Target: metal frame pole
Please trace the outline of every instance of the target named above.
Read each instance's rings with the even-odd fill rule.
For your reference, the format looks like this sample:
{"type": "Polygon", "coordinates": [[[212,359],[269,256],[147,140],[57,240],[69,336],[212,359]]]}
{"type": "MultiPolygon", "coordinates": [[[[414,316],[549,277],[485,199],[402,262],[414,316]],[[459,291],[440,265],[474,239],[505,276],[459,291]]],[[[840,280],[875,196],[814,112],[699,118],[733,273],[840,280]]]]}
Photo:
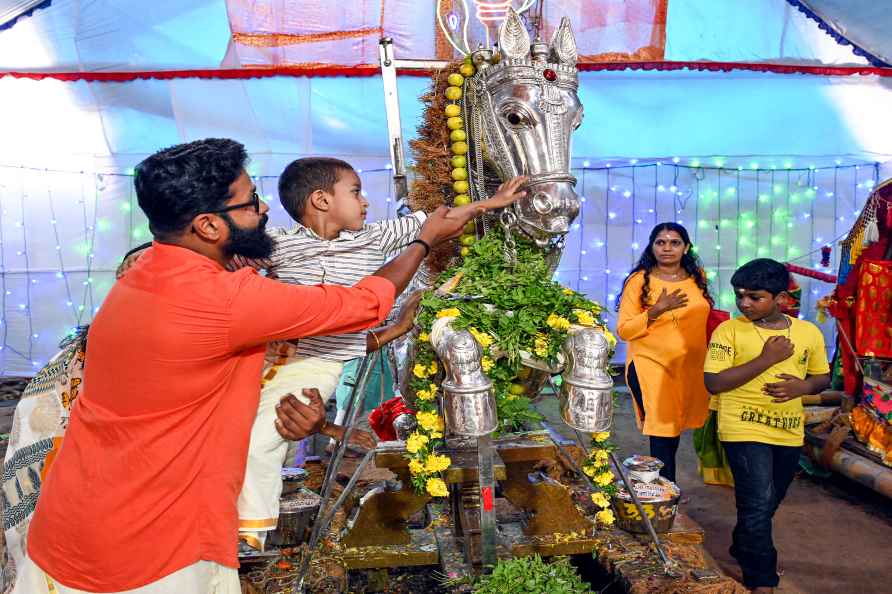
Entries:
{"type": "Polygon", "coordinates": [[[379,42],[379,59],[381,67],[388,130],[389,148],[392,166],[395,197],[397,201],[404,199],[408,194],[404,149],[403,144],[396,74],[396,62],[394,58],[393,43],[391,38],[382,38],[379,42]]]}
{"type": "MultiPolygon", "coordinates": [[[[324,519],[329,513],[333,519],[335,507],[330,511],[326,509],[332,494],[337,471],[342,461],[354,429],[356,418],[362,407],[357,401],[364,399],[365,388],[379,352],[375,351],[369,354],[362,360],[346,411],[346,428],[343,438],[337,445],[327,468],[323,484],[323,491],[317,516],[306,551],[301,561],[299,572],[294,582],[292,590],[292,594],[302,594],[305,590],[305,581],[311,559],[323,533],[322,529],[324,522],[319,520],[324,519]]],[[[358,471],[353,478],[359,475],[358,471]]]]}
{"type": "Polygon", "coordinates": [[[485,572],[497,563],[496,537],[495,496],[495,484],[493,463],[494,453],[494,447],[491,433],[477,438],[479,503],[479,517],[481,552],[481,564],[485,572]]]}
{"type": "MultiPolygon", "coordinates": [[[[673,573],[672,568],[673,564],[664,552],[661,542],[651,523],[650,519],[645,512],[627,474],[617,459],[614,452],[610,452],[609,456],[612,462],[620,476],[626,489],[629,493],[636,508],[643,520],[660,558],[667,574],[673,573]]],[[[588,455],[589,451],[582,433],[574,428],[574,431],[581,449],[588,455]]],[[[557,389],[551,376],[547,376],[549,385],[557,396],[557,389]]],[[[582,476],[587,479],[583,472],[582,476]]]]}

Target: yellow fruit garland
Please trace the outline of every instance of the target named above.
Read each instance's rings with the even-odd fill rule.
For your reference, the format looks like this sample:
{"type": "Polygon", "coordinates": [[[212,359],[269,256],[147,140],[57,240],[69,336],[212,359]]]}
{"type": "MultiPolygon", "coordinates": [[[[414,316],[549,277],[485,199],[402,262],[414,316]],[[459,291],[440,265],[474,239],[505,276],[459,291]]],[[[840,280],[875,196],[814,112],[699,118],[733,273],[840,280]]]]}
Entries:
{"type": "MultiPolygon", "coordinates": [[[[436,447],[443,442],[444,419],[439,415],[436,398],[438,386],[429,379],[437,374],[438,370],[427,332],[422,332],[418,338],[419,345],[416,363],[413,369],[412,385],[417,399],[416,412],[417,427],[407,442],[409,466],[413,484],[418,492],[426,492],[435,498],[449,495],[442,473],[451,465],[450,457],[434,453],[436,447]]],[[[444,109],[447,127],[450,131],[450,157],[452,188],[455,193],[452,205],[461,207],[470,203],[467,162],[468,147],[461,105],[465,79],[474,75],[475,69],[468,56],[460,68],[460,73],[452,73],[447,78],[446,98],[451,101],[444,109]]],[[[472,221],[465,227],[463,235],[459,238],[462,256],[469,254],[469,247],[477,240],[476,227],[472,221]]],[[[437,318],[460,316],[458,308],[448,308],[437,312],[437,318]]],[[[486,340],[481,332],[477,338],[483,344],[486,340]]],[[[491,338],[484,348],[493,342],[491,338]]]]}
{"type": "MultiPolygon", "coordinates": [[[[458,72],[449,74],[447,78],[448,87],[445,92],[446,98],[452,102],[446,105],[444,112],[447,118],[446,125],[450,132],[451,150],[452,156],[449,162],[452,168],[450,176],[453,181],[452,188],[455,193],[453,200],[453,206],[462,206],[472,203],[468,192],[470,188],[466,156],[469,148],[467,142],[467,134],[464,129],[465,122],[461,116],[462,111],[460,103],[462,99],[465,79],[474,75],[476,71],[470,56],[466,56],[458,72]]],[[[460,253],[463,257],[470,254],[470,246],[477,241],[476,226],[472,221],[465,229],[459,240],[462,247],[460,253]]]]}

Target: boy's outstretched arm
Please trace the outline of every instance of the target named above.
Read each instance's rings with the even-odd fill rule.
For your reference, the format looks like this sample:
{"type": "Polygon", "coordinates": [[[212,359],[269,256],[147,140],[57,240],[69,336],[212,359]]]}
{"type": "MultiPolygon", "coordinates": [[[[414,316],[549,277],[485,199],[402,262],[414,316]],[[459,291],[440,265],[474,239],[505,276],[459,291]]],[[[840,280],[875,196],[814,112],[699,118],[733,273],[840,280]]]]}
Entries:
{"type": "Polygon", "coordinates": [[[783,361],[793,355],[794,351],[793,343],[785,336],[772,336],[767,339],[759,356],[748,362],[738,366],[734,366],[717,373],[704,373],[704,381],[708,392],[712,394],[718,394],[735,389],[754,379],[774,365],[783,361]]]}
{"type": "Polygon", "coordinates": [[[488,199],[461,206],[453,207],[449,212],[449,217],[457,217],[464,216],[469,212],[476,211],[475,216],[480,213],[504,207],[525,196],[527,192],[519,189],[528,178],[524,176],[518,176],[500,185],[495,194],[488,199]]]}

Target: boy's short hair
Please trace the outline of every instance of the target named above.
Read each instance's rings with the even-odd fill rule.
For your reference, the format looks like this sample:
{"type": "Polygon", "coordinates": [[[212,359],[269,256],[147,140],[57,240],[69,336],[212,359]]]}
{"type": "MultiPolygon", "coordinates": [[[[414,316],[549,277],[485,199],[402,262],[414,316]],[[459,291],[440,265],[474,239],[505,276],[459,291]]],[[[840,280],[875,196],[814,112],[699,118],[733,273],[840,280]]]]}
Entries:
{"type": "Polygon", "coordinates": [[[341,171],[353,171],[353,167],[348,163],[340,159],[328,157],[310,157],[296,160],[290,163],[281,174],[278,184],[279,198],[283,207],[295,221],[300,221],[304,213],[308,197],[313,191],[320,190],[331,193],[341,171]]]}
{"type": "Polygon", "coordinates": [[[766,258],[760,258],[748,262],[737,269],[731,279],[731,284],[735,289],[754,290],[764,290],[775,296],[789,289],[790,274],[785,265],[775,260],[766,258]]]}

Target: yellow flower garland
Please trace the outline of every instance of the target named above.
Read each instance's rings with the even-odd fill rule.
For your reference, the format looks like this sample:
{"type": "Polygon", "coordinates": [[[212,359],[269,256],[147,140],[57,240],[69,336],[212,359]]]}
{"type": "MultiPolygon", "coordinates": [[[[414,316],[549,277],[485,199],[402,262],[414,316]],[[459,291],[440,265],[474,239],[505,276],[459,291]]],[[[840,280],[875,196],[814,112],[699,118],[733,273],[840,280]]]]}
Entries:
{"type": "Polygon", "coordinates": [[[447,308],[449,309],[444,309],[437,312],[436,316],[437,318],[452,317],[460,317],[460,310],[456,308],[447,308]]]}
{"type": "Polygon", "coordinates": [[[610,432],[600,432],[592,435],[592,445],[587,458],[583,465],[582,470],[587,476],[591,477],[596,489],[591,496],[592,501],[599,510],[595,516],[596,521],[602,526],[608,527],[613,525],[615,521],[615,516],[609,508],[611,504],[610,498],[616,493],[615,477],[610,467],[609,454],[615,447],[609,442],[610,432]]]}
{"type": "Polygon", "coordinates": [[[427,444],[429,440],[428,436],[422,434],[416,431],[410,435],[406,443],[406,448],[409,453],[417,453],[427,444]]]}
{"type": "Polygon", "coordinates": [[[424,470],[429,473],[435,473],[445,471],[451,463],[451,459],[447,456],[434,454],[428,457],[424,470]]]}
{"type": "Polygon", "coordinates": [[[445,482],[439,478],[429,478],[426,482],[426,489],[429,494],[434,497],[444,497],[448,495],[448,491],[445,482]]]}
{"type": "MultiPolygon", "coordinates": [[[[407,438],[406,447],[412,483],[418,493],[425,492],[433,497],[443,497],[448,495],[448,490],[442,474],[451,464],[451,460],[448,456],[434,453],[436,449],[442,442],[445,429],[444,419],[439,412],[437,402],[438,385],[434,381],[440,369],[429,341],[430,337],[426,331],[419,335],[417,343],[419,347],[413,369],[411,384],[416,397],[416,430],[407,438]]],[[[437,312],[436,318],[459,317],[461,312],[456,308],[446,308],[437,312]]]]}
{"type": "Polygon", "coordinates": [[[569,329],[571,324],[569,320],[563,317],[552,314],[547,318],[546,323],[547,325],[557,330],[564,330],[569,329]]]}
{"type": "Polygon", "coordinates": [[[469,327],[468,330],[474,337],[479,344],[485,349],[489,347],[495,340],[488,334],[480,331],[473,327],[469,327]]]}
{"type": "Polygon", "coordinates": [[[544,358],[548,355],[549,343],[548,339],[545,335],[540,333],[536,337],[534,341],[534,353],[537,357],[544,358]]]}
{"type": "Polygon", "coordinates": [[[595,325],[595,321],[594,317],[591,312],[584,310],[574,310],[574,315],[576,316],[578,324],[584,326],[588,327],[592,327],[595,325]]]}
{"type": "Polygon", "coordinates": [[[431,374],[428,366],[419,363],[414,366],[413,370],[413,374],[415,377],[423,379],[428,377],[431,374]]]}

